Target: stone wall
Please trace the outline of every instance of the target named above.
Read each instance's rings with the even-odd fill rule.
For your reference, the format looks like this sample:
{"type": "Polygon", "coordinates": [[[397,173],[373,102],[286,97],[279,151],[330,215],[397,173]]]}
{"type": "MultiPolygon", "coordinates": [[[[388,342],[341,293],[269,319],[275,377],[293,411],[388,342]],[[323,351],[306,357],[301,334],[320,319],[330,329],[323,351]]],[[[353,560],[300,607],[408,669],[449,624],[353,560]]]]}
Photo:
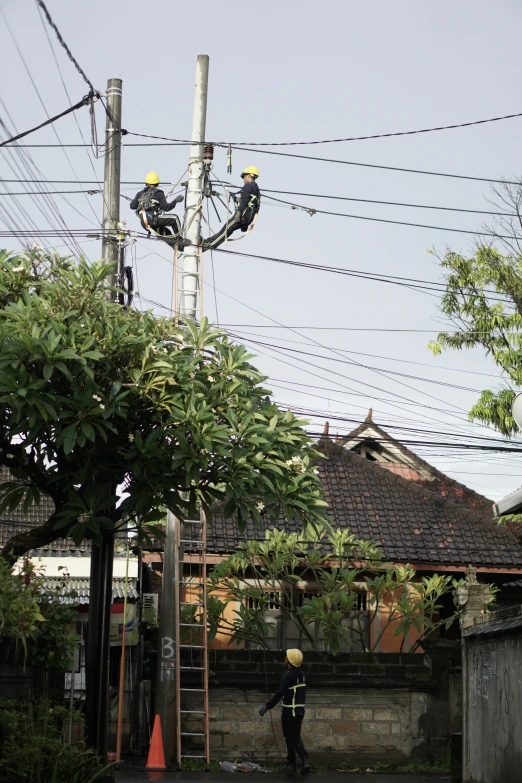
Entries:
{"type": "MultiPolygon", "coordinates": [[[[429,654],[345,654],[334,657],[318,653],[307,653],[304,667],[307,673],[308,685],[306,717],[303,726],[303,737],[313,763],[347,761],[357,764],[431,758],[450,740],[448,654],[433,652],[429,654]]],[[[284,653],[238,650],[211,652],[210,702],[211,752],[214,759],[278,760],[285,752],[280,725],[280,711],[278,707],[261,719],[258,709],[276,689],[284,669],[281,662],[284,653]]],[[[184,723],[184,731],[196,732],[202,728],[198,719],[184,723]]]]}

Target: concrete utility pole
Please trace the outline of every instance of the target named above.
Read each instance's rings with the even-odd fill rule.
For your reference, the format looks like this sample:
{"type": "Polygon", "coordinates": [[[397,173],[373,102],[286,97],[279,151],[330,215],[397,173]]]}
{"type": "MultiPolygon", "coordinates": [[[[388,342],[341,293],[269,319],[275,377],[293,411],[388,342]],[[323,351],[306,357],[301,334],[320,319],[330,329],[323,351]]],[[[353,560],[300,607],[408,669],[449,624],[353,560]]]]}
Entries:
{"type": "MultiPolygon", "coordinates": [[[[102,758],[106,759],[108,746],[109,678],[109,647],[114,547],[114,531],[104,532],[100,544],[92,543],[91,558],[89,611],[89,630],[86,654],[86,732],[88,744],[93,747],[102,758]]],[[[110,79],[107,86],[106,158],[105,162],[102,254],[105,261],[117,261],[119,257],[119,246],[116,234],[119,218],[121,142],[122,80],[110,79]]],[[[116,285],[116,271],[111,275],[111,284],[116,285]]]]}
{"type": "Polygon", "coordinates": [[[185,248],[182,278],[180,314],[185,317],[195,320],[197,316],[197,297],[199,281],[199,270],[201,235],[201,221],[204,177],[205,169],[203,157],[204,149],[203,143],[205,138],[209,63],[209,55],[199,55],[197,61],[196,79],[194,100],[193,121],[189,167],[189,171],[185,217],[185,239],[190,245],[185,248]]]}
{"type": "MultiPolygon", "coordinates": [[[[116,235],[120,218],[120,190],[121,168],[121,132],[122,104],[122,79],[109,79],[107,85],[107,115],[106,120],[104,188],[103,225],[102,250],[102,258],[107,262],[119,261],[119,245],[116,235]]],[[[116,269],[110,279],[111,285],[116,285],[117,279],[116,269]]]]}
{"type": "MultiPolygon", "coordinates": [[[[182,569],[183,549],[179,543],[183,535],[184,525],[169,510],[167,514],[164,549],[162,599],[161,605],[155,713],[160,715],[166,764],[173,760],[176,745],[175,702],[177,696],[175,688],[175,676],[176,672],[175,647],[177,629],[175,611],[175,591],[180,588],[182,569]]],[[[209,59],[208,55],[199,55],[197,63],[193,119],[192,142],[190,156],[185,218],[185,238],[191,244],[185,249],[182,278],[180,310],[181,315],[195,320],[197,315],[197,297],[199,281],[199,247],[201,243],[201,206],[205,170],[203,156],[203,143],[205,136],[209,59]]]]}

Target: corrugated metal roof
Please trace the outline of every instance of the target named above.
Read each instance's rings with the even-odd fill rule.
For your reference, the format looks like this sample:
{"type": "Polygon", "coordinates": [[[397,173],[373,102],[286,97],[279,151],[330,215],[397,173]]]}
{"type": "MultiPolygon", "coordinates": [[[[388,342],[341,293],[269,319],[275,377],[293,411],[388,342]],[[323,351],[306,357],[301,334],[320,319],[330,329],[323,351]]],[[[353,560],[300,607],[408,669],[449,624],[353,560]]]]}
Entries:
{"type": "MultiPolygon", "coordinates": [[[[43,584],[44,589],[52,590],[58,593],[62,603],[71,603],[88,604],[90,595],[90,582],[89,578],[79,577],[69,577],[58,576],[54,577],[44,577],[43,584]],[[69,594],[74,592],[74,597],[69,594]]],[[[112,598],[114,602],[117,599],[124,599],[125,589],[125,577],[114,577],[112,584],[112,598]]],[[[139,595],[137,591],[137,578],[129,578],[128,583],[127,598],[133,600],[138,599],[139,595]]]]}

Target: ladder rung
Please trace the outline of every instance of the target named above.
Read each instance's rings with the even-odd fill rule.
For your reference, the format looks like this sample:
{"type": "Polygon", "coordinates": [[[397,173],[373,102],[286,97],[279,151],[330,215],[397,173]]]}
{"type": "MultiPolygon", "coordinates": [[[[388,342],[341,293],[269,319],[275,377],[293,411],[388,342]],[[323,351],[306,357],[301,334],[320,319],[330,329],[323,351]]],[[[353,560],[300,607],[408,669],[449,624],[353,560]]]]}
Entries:
{"type": "Polygon", "coordinates": [[[200,546],[204,545],[202,544],[204,543],[200,540],[180,539],[180,543],[191,544],[196,544],[200,546]]]}
{"type": "Polygon", "coordinates": [[[204,649],[206,648],[204,647],[206,646],[202,645],[181,644],[178,646],[181,648],[204,649]]]}
{"type": "Polygon", "coordinates": [[[181,754],[181,758],[194,758],[207,760],[205,755],[195,755],[181,754]]]}
{"type": "Polygon", "coordinates": [[[206,714],[206,711],[204,710],[179,710],[180,713],[187,714],[206,714]]]}
{"type": "Polygon", "coordinates": [[[188,560],[184,559],[179,561],[179,562],[185,564],[200,565],[200,566],[204,565],[202,561],[194,560],[188,560]]]}
{"type": "Polygon", "coordinates": [[[180,670],[186,670],[190,671],[195,670],[199,670],[204,671],[205,669],[205,667],[192,666],[179,666],[180,670]]]}
{"type": "Polygon", "coordinates": [[[180,732],[181,736],[206,736],[206,734],[201,732],[180,732]]]}
{"type": "MultiPolygon", "coordinates": [[[[197,583],[182,581],[180,584],[183,586],[191,587],[193,588],[202,589],[205,585],[197,583]]],[[[196,604],[191,604],[194,605],[196,604]]]]}
{"type": "Polygon", "coordinates": [[[181,688],[178,690],[185,692],[200,692],[204,693],[205,691],[205,689],[199,688],[181,688]]]}
{"type": "Polygon", "coordinates": [[[204,625],[203,624],[195,623],[180,623],[179,625],[183,627],[204,627],[204,625]]]}
{"type": "Polygon", "coordinates": [[[183,602],[179,602],[182,606],[186,606],[203,607],[204,605],[205,604],[201,603],[183,602]]]}

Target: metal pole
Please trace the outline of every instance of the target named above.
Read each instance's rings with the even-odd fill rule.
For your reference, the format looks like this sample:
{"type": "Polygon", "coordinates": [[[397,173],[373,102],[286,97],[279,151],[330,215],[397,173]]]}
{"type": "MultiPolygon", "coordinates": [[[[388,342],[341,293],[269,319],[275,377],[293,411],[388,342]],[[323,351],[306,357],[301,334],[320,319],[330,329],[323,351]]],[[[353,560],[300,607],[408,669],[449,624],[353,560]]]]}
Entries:
{"type": "Polygon", "coordinates": [[[117,733],[116,762],[121,762],[122,729],[123,723],[124,693],[125,687],[125,645],[126,623],[127,600],[128,594],[128,582],[129,560],[130,549],[128,539],[127,542],[126,565],[124,588],[123,622],[122,643],[120,665],[119,683],[118,706],[117,733]]]}
{"type": "MultiPolygon", "coordinates": [[[[119,261],[119,249],[116,234],[120,217],[121,132],[122,106],[122,79],[109,79],[107,83],[107,116],[106,121],[104,189],[102,252],[102,258],[107,262],[119,261]]],[[[117,283],[116,268],[110,278],[110,284],[114,287],[117,283]]]]}
{"type": "Polygon", "coordinates": [[[86,731],[88,744],[94,748],[102,760],[106,759],[108,746],[109,678],[110,622],[112,598],[112,582],[114,547],[114,536],[112,532],[103,533],[101,543],[92,545],[91,558],[89,611],[88,638],[86,653],[86,731]]]}
{"type": "Polygon", "coordinates": [[[175,720],[176,678],[175,645],[177,629],[175,610],[175,592],[179,583],[178,576],[179,527],[180,523],[173,513],[168,510],[167,515],[164,546],[163,575],[162,585],[156,695],[155,703],[156,707],[156,713],[160,715],[165,757],[167,765],[171,763],[175,752],[175,720]]]}
{"type": "MultiPolygon", "coordinates": [[[[112,585],[114,546],[114,531],[103,532],[100,544],[92,542],[91,559],[88,638],[86,649],[86,733],[88,742],[102,759],[106,759],[108,746],[109,673],[110,621],[112,598],[112,585]]],[[[102,253],[103,260],[116,263],[119,259],[119,241],[117,234],[119,218],[121,151],[122,81],[118,79],[109,79],[107,85],[106,156],[105,160],[102,253]]],[[[116,285],[117,275],[116,268],[109,279],[111,285],[116,285]]]]}
{"type": "Polygon", "coordinates": [[[197,314],[197,294],[198,290],[201,235],[200,230],[205,168],[203,158],[206,123],[206,114],[209,62],[209,55],[199,55],[197,61],[196,79],[194,101],[192,137],[189,166],[189,173],[186,200],[185,223],[185,239],[188,244],[184,251],[184,260],[182,278],[180,314],[184,317],[196,320],[197,314]]]}

